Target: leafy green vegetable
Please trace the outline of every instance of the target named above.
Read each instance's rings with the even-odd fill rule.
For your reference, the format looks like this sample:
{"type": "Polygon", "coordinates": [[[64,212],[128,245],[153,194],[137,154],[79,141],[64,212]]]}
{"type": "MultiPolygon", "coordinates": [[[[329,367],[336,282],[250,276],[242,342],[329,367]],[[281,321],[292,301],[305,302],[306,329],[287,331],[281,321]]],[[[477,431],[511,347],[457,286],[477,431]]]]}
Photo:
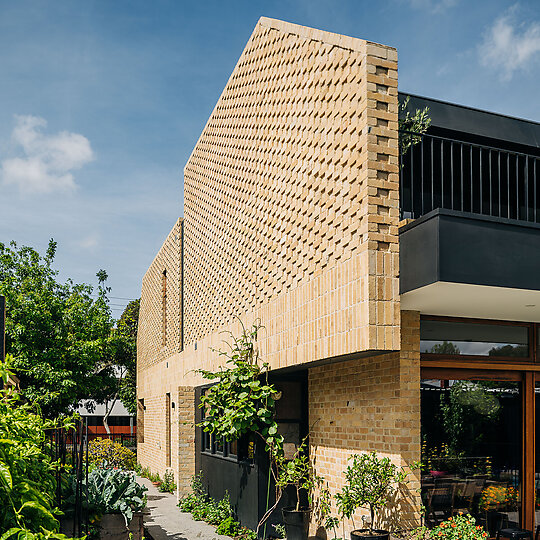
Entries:
{"type": "Polygon", "coordinates": [[[88,489],[88,499],[87,503],[90,510],[98,512],[102,514],[109,513],[121,513],[124,517],[126,521],[126,525],[131,521],[134,512],[142,511],[146,504],[146,494],[147,488],[141,485],[136,482],[134,473],[113,468],[95,468],[88,476],[88,483],[83,479],[83,489],[88,489]]]}

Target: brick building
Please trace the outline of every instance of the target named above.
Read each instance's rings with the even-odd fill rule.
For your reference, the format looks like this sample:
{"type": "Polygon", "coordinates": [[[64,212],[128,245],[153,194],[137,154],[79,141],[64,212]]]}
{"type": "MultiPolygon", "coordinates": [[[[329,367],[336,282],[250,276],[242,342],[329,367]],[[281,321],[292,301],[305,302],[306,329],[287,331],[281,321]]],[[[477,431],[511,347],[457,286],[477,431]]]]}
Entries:
{"type": "Polygon", "coordinates": [[[531,527],[535,519],[535,398],[537,325],[540,320],[540,242],[538,237],[540,124],[412,96],[409,108],[429,107],[433,126],[405,156],[398,153],[397,51],[390,47],[262,17],[251,36],[188,161],[184,173],[185,213],[173,228],[143,279],[138,340],[138,454],[141,464],[161,473],[171,466],[182,494],[188,490],[191,474],[203,469],[211,494],[220,497],[227,489],[243,523],[254,527],[266,506],[267,468],[262,455],[242,443],[231,445],[205,437],[195,425],[201,414],[197,404],[205,383],[194,370],[216,368],[224,331],[240,332],[239,317],[247,326],[257,319],[264,325],[259,348],[283,397],[278,404],[278,422],[287,441],[296,444],[309,432],[311,457],[334,493],[340,488],[349,454],[373,450],[406,467],[422,457],[426,465],[413,475],[407,495],[387,520],[390,528],[407,527],[418,519],[422,496],[428,522],[434,523],[458,507],[480,514],[483,490],[490,486],[519,493],[498,519],[531,527]],[[462,429],[449,422],[453,414],[468,420],[462,429]]]}

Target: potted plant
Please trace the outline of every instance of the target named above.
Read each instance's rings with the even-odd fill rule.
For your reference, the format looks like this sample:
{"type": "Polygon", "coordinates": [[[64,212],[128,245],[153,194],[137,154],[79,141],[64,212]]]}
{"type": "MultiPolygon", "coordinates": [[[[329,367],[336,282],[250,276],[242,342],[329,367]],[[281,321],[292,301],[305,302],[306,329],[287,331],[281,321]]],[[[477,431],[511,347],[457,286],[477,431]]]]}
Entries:
{"type": "Polygon", "coordinates": [[[390,497],[394,492],[397,485],[405,480],[406,474],[390,461],[388,457],[380,458],[373,452],[368,454],[352,455],[349,459],[350,463],[345,472],[346,482],[341,492],[336,494],[337,504],[341,516],[352,519],[355,511],[359,508],[364,508],[369,510],[371,521],[367,529],[353,530],[350,534],[352,540],[388,540],[390,535],[389,531],[376,529],[375,524],[378,511],[387,505],[390,497]]]}
{"type": "Polygon", "coordinates": [[[518,504],[518,491],[513,487],[500,484],[494,484],[483,489],[478,504],[479,511],[484,512],[485,518],[485,528],[490,532],[494,533],[503,526],[505,515],[501,512],[508,511],[516,511],[518,504]]]}
{"type": "Polygon", "coordinates": [[[88,509],[100,518],[99,522],[101,539],[112,538],[119,540],[127,540],[132,533],[134,539],[142,539],[142,517],[141,510],[146,506],[146,494],[147,488],[137,483],[133,473],[113,468],[96,468],[88,476],[88,481],[83,481],[88,494],[87,503],[88,509]]]}
{"type": "Polygon", "coordinates": [[[282,491],[290,486],[294,488],[296,497],[296,505],[282,508],[282,514],[285,527],[287,540],[307,540],[309,531],[309,526],[312,509],[312,495],[315,484],[316,478],[306,450],[307,446],[307,439],[304,439],[292,458],[293,459],[287,460],[281,455],[277,456],[277,486],[282,491]],[[305,490],[308,500],[308,506],[306,507],[301,505],[301,490],[305,490]]]}

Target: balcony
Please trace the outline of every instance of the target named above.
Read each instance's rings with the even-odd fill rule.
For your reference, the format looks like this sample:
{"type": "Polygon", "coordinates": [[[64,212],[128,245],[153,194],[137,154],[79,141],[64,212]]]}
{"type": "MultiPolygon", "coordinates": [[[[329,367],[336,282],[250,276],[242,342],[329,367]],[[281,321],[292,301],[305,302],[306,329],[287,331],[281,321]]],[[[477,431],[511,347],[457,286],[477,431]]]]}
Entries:
{"type": "Polygon", "coordinates": [[[400,213],[402,219],[411,218],[416,219],[436,209],[445,209],[480,215],[534,223],[540,223],[540,156],[528,154],[431,135],[414,135],[418,142],[400,157],[400,213]]]}
{"type": "Polygon", "coordinates": [[[400,228],[400,288],[402,309],[419,311],[426,314],[522,321],[540,321],[540,156],[432,135],[423,135],[411,149],[401,157],[401,217],[414,219],[400,228]]]}

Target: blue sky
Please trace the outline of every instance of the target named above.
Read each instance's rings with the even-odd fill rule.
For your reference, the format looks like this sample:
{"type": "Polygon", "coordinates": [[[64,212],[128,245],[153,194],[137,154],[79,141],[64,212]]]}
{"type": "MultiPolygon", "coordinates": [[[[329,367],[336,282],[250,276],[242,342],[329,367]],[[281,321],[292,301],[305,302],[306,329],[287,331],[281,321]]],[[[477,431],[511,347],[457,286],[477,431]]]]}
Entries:
{"type": "Polygon", "coordinates": [[[540,121],[540,1],[511,2],[500,0],[419,0],[179,1],[136,1],[0,0],[0,242],[12,240],[44,250],[49,238],[59,241],[57,264],[62,277],[95,284],[95,274],[101,267],[108,271],[116,317],[120,315],[124,298],[138,298],[143,274],[177,218],[183,214],[182,171],[188,157],[260,15],[272,17],[387,44],[398,48],[400,90],[540,121]]]}

